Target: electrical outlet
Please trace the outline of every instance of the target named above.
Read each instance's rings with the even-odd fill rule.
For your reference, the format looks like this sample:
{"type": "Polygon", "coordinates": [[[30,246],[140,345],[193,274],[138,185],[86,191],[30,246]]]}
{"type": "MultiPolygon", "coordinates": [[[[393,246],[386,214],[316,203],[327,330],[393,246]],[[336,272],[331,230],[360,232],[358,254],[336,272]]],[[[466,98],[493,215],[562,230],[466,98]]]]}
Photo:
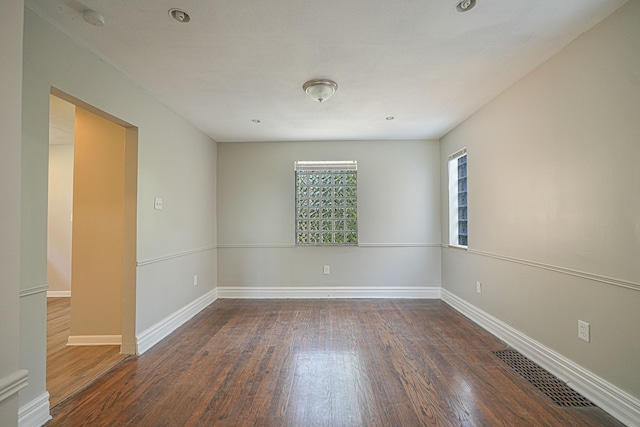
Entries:
{"type": "Polygon", "coordinates": [[[198,285],[198,275],[194,275],[193,278],[193,285],[196,286],[198,285]]]}
{"type": "Polygon", "coordinates": [[[330,273],[330,266],[326,265],[323,268],[323,274],[325,275],[329,275],[330,273]]]}
{"type": "Polygon", "coordinates": [[[579,320],[578,321],[578,337],[582,340],[587,341],[585,342],[590,342],[590,324],[586,322],[579,320]]]}
{"type": "Polygon", "coordinates": [[[477,281],[476,284],[476,292],[480,294],[482,293],[482,283],[479,281],[477,281]]]}

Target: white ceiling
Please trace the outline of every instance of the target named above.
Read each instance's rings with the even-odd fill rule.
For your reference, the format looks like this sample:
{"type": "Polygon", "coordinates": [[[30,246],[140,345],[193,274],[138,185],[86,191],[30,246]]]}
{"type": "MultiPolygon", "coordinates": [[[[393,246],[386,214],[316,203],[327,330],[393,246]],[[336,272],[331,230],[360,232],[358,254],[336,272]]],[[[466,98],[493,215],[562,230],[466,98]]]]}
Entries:
{"type": "Polygon", "coordinates": [[[26,0],[27,6],[94,52],[218,142],[261,141],[423,139],[438,139],[518,80],[627,1],[623,0],[478,0],[475,8],[463,14],[455,11],[456,0],[259,0],[26,0]],[[315,103],[302,92],[303,82],[315,78],[327,78],[338,82],[338,92],[326,103],[315,103]],[[95,9],[104,15],[107,26],[100,28],[90,25],[81,18],[83,9],[95,9]],[[176,6],[191,14],[191,23],[180,24],[169,17],[168,10],[176,6]]]}

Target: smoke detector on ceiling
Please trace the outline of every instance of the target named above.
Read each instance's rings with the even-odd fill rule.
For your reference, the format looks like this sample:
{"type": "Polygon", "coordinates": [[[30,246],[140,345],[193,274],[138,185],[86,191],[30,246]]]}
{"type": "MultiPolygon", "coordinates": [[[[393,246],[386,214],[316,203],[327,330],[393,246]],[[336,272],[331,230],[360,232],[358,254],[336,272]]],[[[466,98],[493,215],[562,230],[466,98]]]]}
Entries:
{"type": "Polygon", "coordinates": [[[93,10],[88,9],[84,10],[82,15],[84,20],[88,23],[94,26],[99,27],[105,27],[105,20],[102,14],[98,12],[93,10]]]}

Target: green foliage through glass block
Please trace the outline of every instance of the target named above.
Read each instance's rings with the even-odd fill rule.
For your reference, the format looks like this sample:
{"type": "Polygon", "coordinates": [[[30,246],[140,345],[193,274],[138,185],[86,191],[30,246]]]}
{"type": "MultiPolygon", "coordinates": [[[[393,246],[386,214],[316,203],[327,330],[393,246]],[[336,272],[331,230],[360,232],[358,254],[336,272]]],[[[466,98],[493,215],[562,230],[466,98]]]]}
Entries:
{"type": "Polygon", "coordinates": [[[296,171],[296,243],[309,245],[318,244],[357,244],[357,173],[349,172],[326,170],[328,171],[296,171]]]}

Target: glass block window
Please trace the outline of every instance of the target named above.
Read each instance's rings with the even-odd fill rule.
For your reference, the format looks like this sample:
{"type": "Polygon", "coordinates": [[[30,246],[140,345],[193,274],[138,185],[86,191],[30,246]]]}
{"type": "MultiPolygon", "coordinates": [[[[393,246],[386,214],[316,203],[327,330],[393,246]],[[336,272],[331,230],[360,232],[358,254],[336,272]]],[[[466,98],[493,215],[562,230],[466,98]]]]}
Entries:
{"type": "Polygon", "coordinates": [[[296,190],[295,207],[295,241],[297,245],[357,245],[358,241],[357,182],[357,161],[297,161],[295,165],[295,186],[296,190]]]}
{"type": "Polygon", "coordinates": [[[448,165],[449,175],[449,244],[455,246],[468,247],[468,224],[467,181],[467,153],[465,148],[450,156],[448,165]]]}

